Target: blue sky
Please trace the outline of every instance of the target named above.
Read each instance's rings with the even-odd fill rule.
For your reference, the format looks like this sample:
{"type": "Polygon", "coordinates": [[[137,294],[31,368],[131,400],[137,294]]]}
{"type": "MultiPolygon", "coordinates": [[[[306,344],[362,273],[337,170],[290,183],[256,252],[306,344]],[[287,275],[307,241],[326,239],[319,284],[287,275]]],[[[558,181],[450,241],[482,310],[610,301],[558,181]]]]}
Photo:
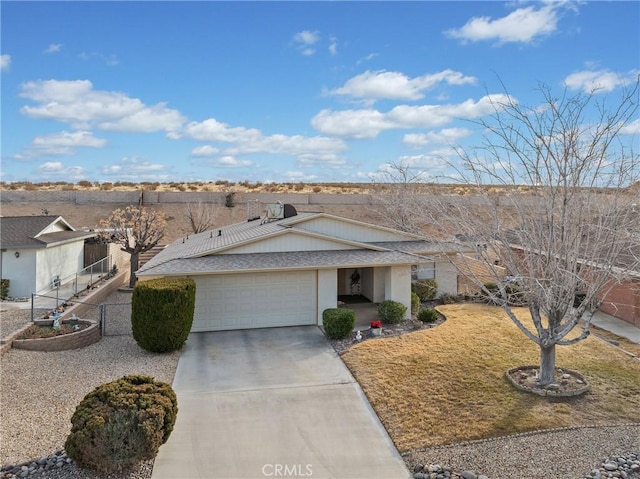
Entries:
{"type": "MultiPolygon", "coordinates": [[[[622,83],[632,81],[640,71],[640,2],[205,2],[1,2],[2,181],[158,181],[367,182],[385,170],[387,162],[402,163],[436,176],[453,174],[446,161],[455,161],[451,145],[471,146],[479,142],[478,129],[470,120],[484,119],[490,111],[490,99],[505,94],[501,81],[520,104],[533,106],[542,99],[535,89],[541,81],[560,94],[566,87],[571,94],[599,85],[599,95],[619,95],[622,83]]],[[[638,144],[640,121],[628,128],[625,140],[638,144]]]]}

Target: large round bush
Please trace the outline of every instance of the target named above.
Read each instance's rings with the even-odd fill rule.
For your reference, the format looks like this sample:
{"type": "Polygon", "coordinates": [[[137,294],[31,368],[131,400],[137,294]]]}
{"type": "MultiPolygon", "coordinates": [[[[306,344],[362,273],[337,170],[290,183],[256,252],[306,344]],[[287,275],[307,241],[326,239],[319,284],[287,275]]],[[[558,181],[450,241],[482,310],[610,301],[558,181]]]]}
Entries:
{"type": "Polygon", "coordinates": [[[100,386],[85,396],[76,409],[71,419],[72,425],[71,431],[65,443],[65,449],[69,457],[81,467],[110,473],[131,469],[142,461],[152,459],[156,456],[159,447],[167,441],[173,429],[178,411],[176,395],[170,385],[157,381],[150,377],[131,375],[100,386]]]}
{"type": "Polygon", "coordinates": [[[379,304],[378,309],[378,316],[384,324],[389,324],[398,323],[404,320],[407,308],[404,304],[391,300],[385,300],[379,304]]]}
{"type": "Polygon", "coordinates": [[[355,311],[345,308],[330,308],[323,311],[323,326],[327,336],[332,339],[344,339],[352,332],[355,324],[355,311]]]}
{"type": "Polygon", "coordinates": [[[195,283],[192,279],[184,278],[161,278],[153,280],[138,282],[133,290],[131,316],[133,336],[137,343],[144,349],[154,352],[169,352],[182,348],[190,332],[192,326],[195,306],[195,283]]]}

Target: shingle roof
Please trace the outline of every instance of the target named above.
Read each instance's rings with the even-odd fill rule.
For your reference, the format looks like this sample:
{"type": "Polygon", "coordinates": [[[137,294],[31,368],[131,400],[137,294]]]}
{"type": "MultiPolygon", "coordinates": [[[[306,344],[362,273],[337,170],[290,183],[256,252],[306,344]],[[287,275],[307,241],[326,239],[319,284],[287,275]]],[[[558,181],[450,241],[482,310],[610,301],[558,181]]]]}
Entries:
{"type": "Polygon", "coordinates": [[[50,233],[40,234],[47,228],[60,219],[66,226],[66,222],[59,216],[45,215],[47,216],[28,216],[0,217],[0,246],[3,248],[36,248],[70,240],[91,237],[95,234],[82,231],[76,231],[72,229],[50,233]]]}
{"type": "MultiPolygon", "coordinates": [[[[299,230],[295,226],[303,221],[320,216],[332,216],[321,213],[311,213],[307,212],[285,219],[268,222],[255,221],[238,223],[180,239],[171,244],[142,267],[136,274],[143,275],[193,274],[233,271],[314,268],[354,265],[360,267],[371,265],[416,264],[422,262],[414,253],[430,252],[435,254],[441,252],[441,247],[435,243],[421,240],[369,243],[347,242],[339,238],[324,236],[328,240],[348,244],[357,249],[341,249],[337,250],[236,254],[229,252],[225,254],[216,254],[232,247],[245,243],[299,230]]],[[[406,238],[418,238],[415,234],[406,238]]]]}
{"type": "Polygon", "coordinates": [[[398,265],[404,264],[408,265],[420,263],[421,259],[417,256],[396,251],[348,250],[333,250],[329,251],[313,251],[270,253],[231,254],[214,255],[203,257],[174,259],[150,268],[144,268],[143,274],[164,276],[165,275],[200,275],[205,274],[256,271],[267,271],[289,269],[341,268],[398,265]]]}

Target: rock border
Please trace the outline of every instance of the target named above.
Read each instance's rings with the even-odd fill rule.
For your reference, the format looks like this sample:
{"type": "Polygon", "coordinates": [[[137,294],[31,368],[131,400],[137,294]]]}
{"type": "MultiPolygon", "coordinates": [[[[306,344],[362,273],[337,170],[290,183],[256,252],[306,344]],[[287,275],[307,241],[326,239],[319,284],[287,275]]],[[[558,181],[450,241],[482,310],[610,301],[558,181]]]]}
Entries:
{"type": "MultiPolygon", "coordinates": [[[[89,325],[87,328],[74,332],[46,338],[20,339],[14,339],[11,346],[16,349],[35,351],[42,351],[46,352],[59,351],[82,348],[99,341],[101,338],[100,329],[97,321],[86,319],[78,319],[79,324],[89,325]]],[[[32,324],[29,324],[20,330],[20,334],[26,330],[32,324]]]]}
{"type": "Polygon", "coordinates": [[[568,374],[578,379],[584,383],[581,387],[571,391],[564,391],[542,388],[533,388],[525,386],[517,382],[513,375],[519,371],[531,369],[539,369],[539,365],[523,365],[507,370],[505,374],[510,383],[517,389],[521,391],[534,394],[545,397],[576,397],[584,394],[590,390],[590,385],[583,375],[575,371],[563,368],[556,368],[556,371],[560,369],[563,373],[568,374]]]}

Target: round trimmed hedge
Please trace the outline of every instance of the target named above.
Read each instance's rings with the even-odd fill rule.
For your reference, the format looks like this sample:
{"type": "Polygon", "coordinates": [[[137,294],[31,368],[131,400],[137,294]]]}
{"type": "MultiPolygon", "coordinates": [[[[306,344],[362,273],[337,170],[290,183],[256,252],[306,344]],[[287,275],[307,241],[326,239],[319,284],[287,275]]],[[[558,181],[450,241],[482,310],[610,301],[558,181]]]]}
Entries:
{"type": "Polygon", "coordinates": [[[160,446],[167,441],[173,429],[178,411],[176,395],[170,385],[157,381],[148,376],[130,375],[100,386],[85,396],[76,409],[71,420],[72,425],[71,432],[64,443],[67,455],[81,467],[111,473],[132,469],[141,462],[155,457],[160,446]]]}
{"type": "Polygon", "coordinates": [[[352,332],[355,325],[355,311],[345,308],[330,308],[323,311],[323,327],[327,336],[332,339],[344,339],[352,332]]]}
{"type": "Polygon", "coordinates": [[[385,300],[379,304],[378,309],[378,316],[383,323],[384,324],[391,324],[398,323],[404,320],[407,308],[404,304],[391,300],[385,300]]]}

